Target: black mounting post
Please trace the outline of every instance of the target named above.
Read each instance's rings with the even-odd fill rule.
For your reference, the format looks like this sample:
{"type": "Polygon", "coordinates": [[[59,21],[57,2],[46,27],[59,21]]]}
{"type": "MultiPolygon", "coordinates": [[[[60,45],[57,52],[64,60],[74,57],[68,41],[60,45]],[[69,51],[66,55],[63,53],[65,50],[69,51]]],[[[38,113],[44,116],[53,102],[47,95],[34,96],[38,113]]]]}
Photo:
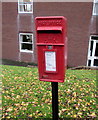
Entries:
{"type": "Polygon", "coordinates": [[[53,120],[58,120],[58,82],[52,82],[52,110],[53,114],[52,112],[53,118],[53,120]]]}

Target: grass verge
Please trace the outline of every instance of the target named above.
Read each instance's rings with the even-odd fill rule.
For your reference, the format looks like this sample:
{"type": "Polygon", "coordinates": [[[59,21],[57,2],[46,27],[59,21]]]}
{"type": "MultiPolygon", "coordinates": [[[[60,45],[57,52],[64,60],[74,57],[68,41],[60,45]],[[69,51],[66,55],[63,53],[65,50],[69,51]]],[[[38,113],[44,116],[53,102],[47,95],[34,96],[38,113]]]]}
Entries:
{"type": "MultiPolygon", "coordinates": [[[[37,119],[39,120],[42,119],[52,118],[52,100],[51,87],[51,83],[49,82],[43,82],[38,80],[38,73],[37,68],[32,68],[15,66],[1,65],[2,69],[1,75],[2,79],[2,119],[30,119],[30,118],[34,120],[37,119]]],[[[63,83],[59,83],[59,116],[61,119],[68,118],[68,119],[75,118],[85,118],[98,119],[98,106],[96,100],[98,96],[97,95],[97,91],[96,86],[97,82],[96,75],[96,70],[67,70],[66,75],[65,82],[63,83]]]]}

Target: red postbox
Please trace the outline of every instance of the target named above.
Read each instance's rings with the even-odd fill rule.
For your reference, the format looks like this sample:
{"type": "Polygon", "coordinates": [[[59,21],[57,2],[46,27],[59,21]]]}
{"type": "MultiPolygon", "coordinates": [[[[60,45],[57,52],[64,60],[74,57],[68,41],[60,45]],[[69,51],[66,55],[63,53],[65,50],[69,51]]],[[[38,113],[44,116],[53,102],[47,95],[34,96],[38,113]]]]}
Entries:
{"type": "Polygon", "coordinates": [[[38,62],[39,78],[41,81],[58,82],[64,82],[66,66],[67,66],[67,45],[66,28],[66,19],[62,16],[52,16],[50,17],[36,17],[35,21],[36,23],[36,34],[37,44],[38,62]]]}

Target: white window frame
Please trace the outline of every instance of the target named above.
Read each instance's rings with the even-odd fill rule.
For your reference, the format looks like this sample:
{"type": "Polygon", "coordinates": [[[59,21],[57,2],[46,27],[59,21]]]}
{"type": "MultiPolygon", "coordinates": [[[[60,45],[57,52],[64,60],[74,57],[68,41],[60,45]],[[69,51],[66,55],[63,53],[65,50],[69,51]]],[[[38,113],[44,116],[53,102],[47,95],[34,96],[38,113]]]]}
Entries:
{"type": "Polygon", "coordinates": [[[33,0],[30,1],[32,2],[20,2],[20,0],[18,0],[18,13],[33,13],[33,0]],[[29,8],[30,6],[32,10],[30,11],[22,11],[20,10],[20,6],[25,7],[23,8],[27,9],[27,5],[29,5],[29,8]]]}
{"type": "Polygon", "coordinates": [[[91,14],[96,15],[98,15],[98,13],[96,13],[96,5],[98,5],[98,0],[94,0],[93,5],[93,13],[91,14]]]}
{"type": "Polygon", "coordinates": [[[96,44],[97,42],[98,44],[98,40],[92,39],[92,36],[97,36],[98,38],[98,35],[91,35],[90,38],[89,42],[88,53],[87,66],[89,66],[88,63],[89,65],[88,61],[91,60],[91,64],[90,67],[98,67],[98,66],[95,66],[94,64],[94,60],[97,59],[98,61],[98,57],[95,56],[96,44]],[[90,46],[91,48],[91,46],[91,41],[93,41],[92,54],[91,56],[90,46]]]}
{"type": "Polygon", "coordinates": [[[33,37],[33,33],[19,33],[19,48],[20,52],[33,53],[34,49],[33,37]],[[23,42],[21,38],[21,35],[32,35],[32,42],[23,42]],[[22,44],[24,44],[24,43],[28,44],[32,44],[32,50],[26,50],[28,49],[23,50],[22,48],[22,44]]]}

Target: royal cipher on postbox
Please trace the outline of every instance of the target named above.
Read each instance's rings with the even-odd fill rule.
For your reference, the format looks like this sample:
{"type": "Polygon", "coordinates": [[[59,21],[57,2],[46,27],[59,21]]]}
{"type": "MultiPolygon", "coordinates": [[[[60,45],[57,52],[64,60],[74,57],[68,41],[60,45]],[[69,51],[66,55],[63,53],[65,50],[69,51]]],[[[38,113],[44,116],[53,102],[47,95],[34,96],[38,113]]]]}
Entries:
{"type": "Polygon", "coordinates": [[[35,18],[36,28],[36,40],[37,48],[38,64],[39,78],[41,81],[56,82],[64,82],[65,74],[67,63],[67,37],[66,33],[67,33],[66,27],[67,19],[62,16],[50,16],[48,17],[37,17],[35,18]]]}

